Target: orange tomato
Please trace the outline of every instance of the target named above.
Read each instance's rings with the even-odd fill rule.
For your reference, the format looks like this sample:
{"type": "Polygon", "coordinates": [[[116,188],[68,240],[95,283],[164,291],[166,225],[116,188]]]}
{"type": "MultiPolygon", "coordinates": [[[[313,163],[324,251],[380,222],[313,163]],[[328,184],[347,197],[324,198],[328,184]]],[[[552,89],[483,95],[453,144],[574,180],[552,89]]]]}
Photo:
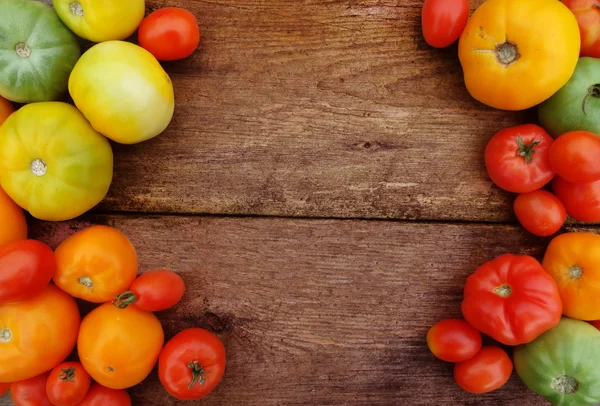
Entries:
{"type": "Polygon", "coordinates": [[[23,240],[27,238],[28,229],[24,212],[0,187],[0,246],[3,245],[20,240],[23,240]]]}
{"type": "Polygon", "coordinates": [[[138,265],[137,253],[134,247],[127,237],[118,230],[107,226],[92,226],[76,233],[62,242],[55,251],[57,263],[57,271],[54,277],[55,284],[73,296],[94,303],[100,303],[110,301],[118,294],[129,289],[137,275],[138,265]]]}
{"type": "Polygon", "coordinates": [[[65,359],[72,351],[75,346],[80,322],[80,314],[76,303],[74,299],[49,283],[42,292],[27,300],[0,305],[0,382],[11,382],[25,380],[50,370],[65,359]]]}
{"type": "Polygon", "coordinates": [[[137,385],[147,377],[155,366],[164,343],[164,333],[160,322],[156,316],[152,313],[139,310],[134,307],[119,309],[111,303],[105,303],[95,309],[85,317],[81,324],[78,341],[78,351],[80,360],[86,370],[95,381],[106,387],[113,389],[124,389],[137,385]]]}
{"type": "Polygon", "coordinates": [[[487,0],[476,11],[470,19],[459,41],[459,56],[467,89],[475,99],[491,107],[506,110],[523,110],[534,106],[546,100],[567,83],[574,71],[578,61],[581,43],[579,28],[576,18],[570,10],[558,0],[487,0]]]}
{"type": "Polygon", "coordinates": [[[554,238],[548,246],[542,264],[545,270],[555,279],[562,301],[564,315],[575,319],[591,321],[600,319],[600,235],[594,233],[580,232],[573,232],[560,235],[554,238]]]}
{"type": "Polygon", "coordinates": [[[0,127],[4,121],[15,111],[13,106],[11,102],[0,96],[0,127]]]}

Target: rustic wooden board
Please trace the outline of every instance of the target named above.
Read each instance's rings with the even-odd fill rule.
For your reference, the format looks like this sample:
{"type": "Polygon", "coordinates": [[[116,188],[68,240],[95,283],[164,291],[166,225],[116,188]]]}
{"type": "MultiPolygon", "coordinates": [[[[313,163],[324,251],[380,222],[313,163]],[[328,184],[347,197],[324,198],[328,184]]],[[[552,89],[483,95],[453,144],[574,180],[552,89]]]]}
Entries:
{"type": "Polygon", "coordinates": [[[500,128],[531,120],[531,113],[510,113],[491,110],[471,99],[465,89],[455,47],[440,51],[428,47],[421,37],[419,17],[422,0],[291,1],[285,0],[148,0],[149,10],[161,6],[183,6],[198,15],[203,40],[197,53],[187,60],[164,64],[175,85],[177,106],[174,120],[166,132],[154,140],[133,147],[116,146],[116,168],[114,184],[100,211],[165,212],[356,218],[381,218],[498,221],[512,220],[511,196],[495,188],[486,176],[482,154],[486,141],[500,128]]]}
{"type": "MultiPolygon", "coordinates": [[[[107,224],[119,228],[129,236],[139,251],[142,271],[158,267],[172,267],[184,277],[188,287],[184,300],[175,308],[159,315],[169,337],[184,328],[198,326],[208,328],[220,335],[228,350],[228,364],[225,379],[215,392],[202,401],[203,405],[516,405],[546,405],[544,401],[527,391],[515,376],[503,390],[484,396],[468,395],[453,384],[451,365],[435,360],[427,350],[425,336],[428,328],[442,317],[460,316],[459,306],[464,280],[480,264],[506,252],[529,254],[541,259],[547,240],[537,239],[514,226],[342,220],[245,219],[206,217],[141,217],[104,216],[90,219],[92,224],[107,224]]],[[[165,394],[153,372],[149,381],[131,390],[135,405],[153,406],[182,405],[165,394]]],[[[72,222],[60,224],[36,224],[32,234],[54,247],[67,236],[88,223],[72,222]]]]}

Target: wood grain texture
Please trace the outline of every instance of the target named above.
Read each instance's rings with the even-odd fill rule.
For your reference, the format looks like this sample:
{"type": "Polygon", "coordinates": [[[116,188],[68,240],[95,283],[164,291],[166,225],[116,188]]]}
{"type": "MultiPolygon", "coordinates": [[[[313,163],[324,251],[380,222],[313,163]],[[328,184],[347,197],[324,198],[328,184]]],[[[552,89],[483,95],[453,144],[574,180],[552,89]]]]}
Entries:
{"type": "Polygon", "coordinates": [[[381,218],[498,221],[514,220],[511,211],[512,196],[495,188],[488,178],[482,161],[485,142],[499,129],[532,119],[530,112],[512,113],[490,110],[472,99],[465,89],[455,46],[442,51],[429,48],[422,39],[420,24],[421,0],[290,1],[286,0],[148,0],[149,11],[161,6],[181,6],[190,10],[198,17],[203,39],[197,52],[186,60],[163,64],[174,82],[177,106],[175,116],[167,131],[153,140],[136,146],[115,146],[116,166],[114,185],[99,210],[165,213],[197,213],[354,218],[381,218]]]}
{"type": "MultiPolygon", "coordinates": [[[[224,382],[198,405],[476,405],[483,406],[516,405],[541,406],[547,403],[525,389],[516,376],[502,390],[483,396],[468,395],[454,385],[451,366],[435,359],[427,350],[425,339],[428,328],[442,318],[460,316],[460,303],[464,281],[480,264],[506,252],[529,254],[541,259],[548,240],[534,238],[517,227],[493,225],[436,224],[346,220],[240,219],[188,217],[92,217],[90,223],[36,224],[32,236],[55,246],[69,235],[87,224],[108,224],[126,232],[139,251],[141,272],[158,267],[171,267],[182,275],[188,288],[183,300],[176,308],[159,314],[168,338],[186,327],[205,327],[219,334],[227,348],[228,365],[224,382]]],[[[170,398],[161,388],[155,371],[147,382],[131,390],[135,405],[151,406],[186,405],[170,398]]]]}

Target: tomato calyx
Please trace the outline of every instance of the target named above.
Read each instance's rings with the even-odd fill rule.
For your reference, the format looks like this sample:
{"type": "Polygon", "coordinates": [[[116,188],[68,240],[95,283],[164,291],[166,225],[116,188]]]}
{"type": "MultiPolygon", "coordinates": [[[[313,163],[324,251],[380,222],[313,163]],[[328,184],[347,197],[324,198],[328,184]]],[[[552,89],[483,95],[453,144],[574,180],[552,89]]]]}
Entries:
{"type": "Polygon", "coordinates": [[[206,371],[204,371],[203,366],[199,364],[196,359],[188,364],[188,368],[190,368],[193,377],[192,380],[188,386],[188,389],[191,390],[196,384],[203,385],[206,381],[205,375],[209,373],[206,371]]]}
{"type": "Polygon", "coordinates": [[[579,382],[575,378],[568,376],[559,376],[561,377],[554,378],[551,385],[553,389],[557,392],[561,394],[573,394],[577,392],[579,387],[579,382]]]}
{"type": "Polygon", "coordinates": [[[24,42],[20,42],[15,45],[15,51],[18,56],[24,59],[28,59],[31,55],[32,52],[30,47],[26,44],[24,42]]]}
{"type": "Polygon", "coordinates": [[[580,279],[583,275],[583,269],[578,265],[573,265],[573,266],[569,268],[569,277],[574,280],[580,279]]]}
{"type": "Polygon", "coordinates": [[[62,368],[61,371],[58,376],[60,380],[67,382],[74,382],[75,374],[75,368],[71,367],[69,368],[62,368]]]}
{"type": "Polygon", "coordinates": [[[512,289],[509,284],[505,284],[495,288],[493,292],[497,295],[500,296],[504,298],[509,297],[512,293],[512,289]]]}
{"type": "Polygon", "coordinates": [[[518,61],[521,56],[517,44],[516,44],[507,40],[504,43],[498,44],[495,49],[495,53],[499,63],[505,67],[508,67],[518,61]]]}
{"type": "Polygon", "coordinates": [[[38,158],[31,162],[30,168],[32,173],[37,176],[40,177],[46,174],[47,170],[47,165],[42,159],[38,158]]]}
{"type": "Polygon", "coordinates": [[[517,135],[516,140],[518,148],[517,153],[518,157],[523,157],[526,163],[531,163],[533,159],[533,155],[535,152],[535,147],[539,145],[541,141],[534,140],[529,144],[525,144],[521,136],[517,135]]]}
{"type": "Polygon", "coordinates": [[[119,294],[113,299],[111,303],[116,307],[119,309],[124,309],[133,304],[137,301],[137,297],[134,292],[130,291],[126,291],[119,294]]]}
{"type": "MultiPolygon", "coordinates": [[[[593,97],[600,98],[600,84],[597,84],[593,85],[589,88],[587,93],[582,102],[582,110],[585,116],[586,115],[587,115],[586,107],[587,103],[588,102],[590,97],[593,97]]],[[[598,5],[594,5],[599,7],[600,9],[600,4],[598,5]]]]}
{"type": "Polygon", "coordinates": [[[5,328],[0,329],[0,343],[8,343],[12,341],[12,332],[9,328],[5,327],[5,328]]]}

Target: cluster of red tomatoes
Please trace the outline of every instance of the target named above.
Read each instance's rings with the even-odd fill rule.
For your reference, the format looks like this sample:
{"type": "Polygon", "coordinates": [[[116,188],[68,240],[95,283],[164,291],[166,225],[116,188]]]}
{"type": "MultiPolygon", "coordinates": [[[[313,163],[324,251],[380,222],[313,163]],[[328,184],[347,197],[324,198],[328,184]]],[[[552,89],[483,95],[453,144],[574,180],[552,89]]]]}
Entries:
{"type": "Polygon", "coordinates": [[[205,329],[191,328],[181,331],[165,343],[163,327],[154,312],[166,310],[178,304],[185,292],[185,283],[177,273],[164,269],[152,270],[138,275],[138,256],[135,248],[125,235],[113,227],[96,225],[86,228],[65,239],[54,251],[44,243],[31,239],[23,239],[24,223],[0,247],[0,394],[9,390],[16,406],[45,405],[68,406],[132,405],[127,390],[145,380],[157,364],[159,379],[168,393],[179,399],[189,400],[202,398],[211,392],[221,381],[226,365],[225,348],[217,336],[205,329]],[[98,305],[82,318],[77,300],[98,305]]]}

